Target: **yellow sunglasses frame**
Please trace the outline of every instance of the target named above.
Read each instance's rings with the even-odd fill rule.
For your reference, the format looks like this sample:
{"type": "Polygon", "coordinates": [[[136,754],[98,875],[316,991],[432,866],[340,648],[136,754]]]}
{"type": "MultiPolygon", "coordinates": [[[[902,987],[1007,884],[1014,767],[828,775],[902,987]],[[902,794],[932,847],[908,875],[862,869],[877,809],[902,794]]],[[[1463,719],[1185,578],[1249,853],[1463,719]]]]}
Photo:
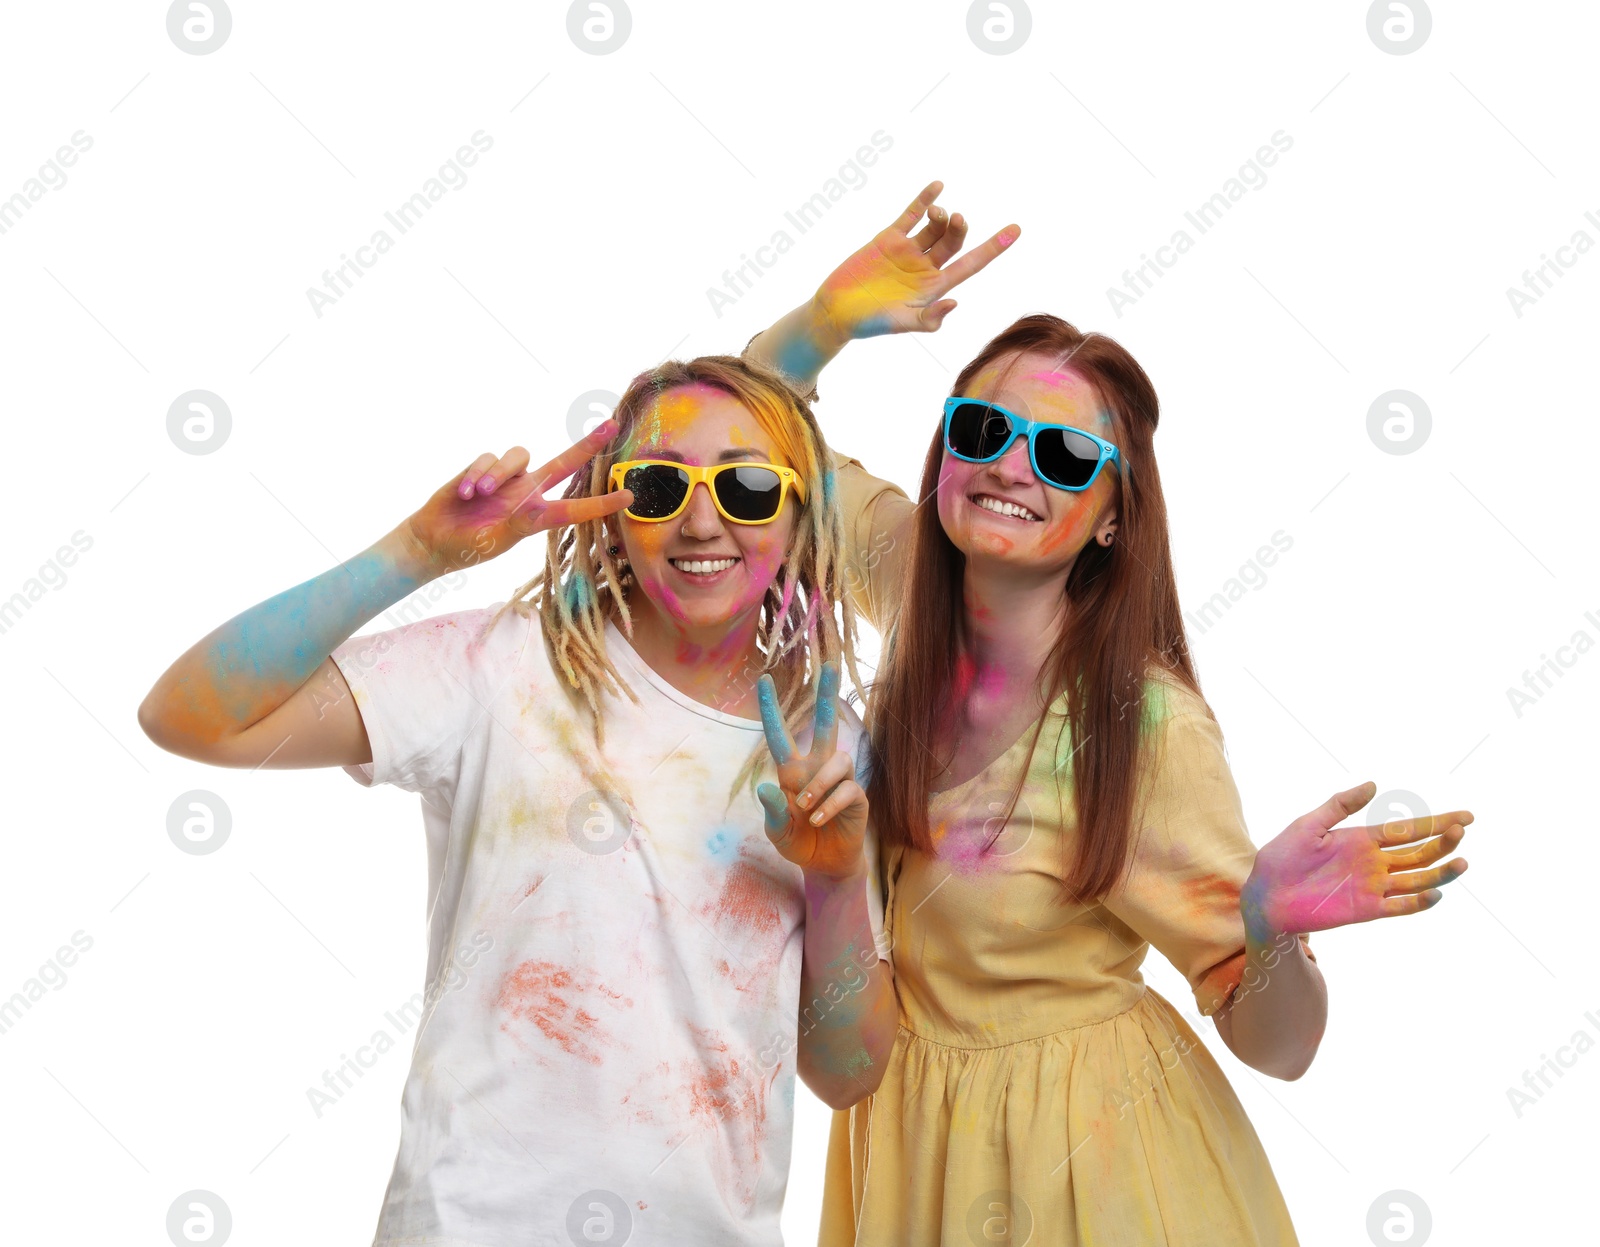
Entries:
{"type": "Polygon", "coordinates": [[[635,516],[628,508],[621,513],[631,519],[645,523],[666,522],[680,515],[687,507],[697,485],[704,483],[717,511],[730,523],[755,526],[774,522],[782,512],[790,488],[802,504],[807,500],[804,479],[794,469],[775,464],[743,460],[708,466],[691,465],[675,460],[640,459],[614,463],[610,470],[611,491],[623,488],[627,472],[636,467],[660,465],[673,468],[688,474],[689,486],[680,505],[670,514],[658,517],[635,516]],[[763,520],[744,520],[730,515],[720,502],[713,481],[717,474],[742,467],[763,467],[775,472],[780,478],[780,498],[773,517],[763,520]]]}

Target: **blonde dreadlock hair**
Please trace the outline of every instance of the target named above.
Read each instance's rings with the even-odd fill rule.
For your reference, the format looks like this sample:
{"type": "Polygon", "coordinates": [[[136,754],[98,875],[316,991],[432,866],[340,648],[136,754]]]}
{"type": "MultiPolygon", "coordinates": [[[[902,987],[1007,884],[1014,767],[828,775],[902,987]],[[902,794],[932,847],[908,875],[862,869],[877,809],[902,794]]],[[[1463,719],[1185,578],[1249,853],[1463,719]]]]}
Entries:
{"type": "MultiPolygon", "coordinates": [[[[784,458],[805,480],[807,502],[799,510],[788,554],[762,604],[757,640],[763,665],[741,687],[752,688],[762,673],[771,673],[784,721],[796,732],[814,703],[808,692],[823,662],[833,660],[858,691],[863,687],[855,664],[856,620],[845,588],[845,540],[826,445],[810,407],[777,372],[749,359],[720,355],[666,362],[634,378],[614,409],[619,431],[608,447],[576,470],[563,496],[570,499],[605,494],[618,453],[667,390],[701,384],[729,394],[747,408],[784,458]]],[[[639,701],[607,656],[603,631],[611,620],[631,639],[633,622],[628,596],[635,583],[626,562],[611,553],[604,520],[591,520],[549,531],[545,567],[501,608],[525,616],[537,610],[552,663],[589,707],[597,741],[604,743],[600,701],[607,692],[639,701]]],[[[752,779],[766,749],[764,743],[755,750],[733,787],[752,779]]]]}

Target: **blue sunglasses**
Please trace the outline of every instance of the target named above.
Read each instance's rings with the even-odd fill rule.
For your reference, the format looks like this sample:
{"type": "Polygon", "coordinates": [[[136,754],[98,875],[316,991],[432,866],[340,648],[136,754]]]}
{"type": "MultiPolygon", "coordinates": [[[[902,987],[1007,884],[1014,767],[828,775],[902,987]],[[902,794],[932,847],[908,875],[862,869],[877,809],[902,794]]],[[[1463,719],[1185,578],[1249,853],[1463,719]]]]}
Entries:
{"type": "Polygon", "coordinates": [[[1020,435],[1027,438],[1031,467],[1040,480],[1065,491],[1082,491],[1091,485],[1107,462],[1122,465],[1118,447],[1084,430],[1058,424],[1033,422],[997,404],[961,397],[947,398],[944,408],[944,447],[953,457],[971,463],[990,463],[1002,457],[1020,435]]]}

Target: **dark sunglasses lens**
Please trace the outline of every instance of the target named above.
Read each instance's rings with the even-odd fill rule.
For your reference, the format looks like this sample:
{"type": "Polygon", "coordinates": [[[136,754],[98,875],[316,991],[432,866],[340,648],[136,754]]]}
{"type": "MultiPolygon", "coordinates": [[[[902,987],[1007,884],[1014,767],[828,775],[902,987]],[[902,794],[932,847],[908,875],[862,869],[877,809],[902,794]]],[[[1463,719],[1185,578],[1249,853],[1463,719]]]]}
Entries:
{"type": "Polygon", "coordinates": [[[778,474],[770,468],[752,466],[737,466],[721,472],[714,479],[717,497],[724,509],[736,519],[746,521],[766,521],[774,518],[778,512],[782,491],[782,481],[778,474]]]}
{"type": "Polygon", "coordinates": [[[971,459],[982,460],[991,458],[998,454],[1012,433],[1011,420],[1003,413],[985,404],[974,402],[958,405],[951,414],[948,432],[948,445],[955,454],[971,459]]]}
{"type": "Polygon", "coordinates": [[[671,515],[682,503],[688,491],[688,478],[686,473],[675,467],[657,464],[629,468],[624,477],[624,486],[633,492],[634,498],[627,512],[643,519],[658,519],[671,515]]]}
{"type": "Polygon", "coordinates": [[[1039,473],[1052,483],[1070,489],[1081,489],[1092,477],[1101,455],[1099,446],[1081,433],[1063,428],[1045,428],[1038,431],[1035,452],[1039,473]]]}

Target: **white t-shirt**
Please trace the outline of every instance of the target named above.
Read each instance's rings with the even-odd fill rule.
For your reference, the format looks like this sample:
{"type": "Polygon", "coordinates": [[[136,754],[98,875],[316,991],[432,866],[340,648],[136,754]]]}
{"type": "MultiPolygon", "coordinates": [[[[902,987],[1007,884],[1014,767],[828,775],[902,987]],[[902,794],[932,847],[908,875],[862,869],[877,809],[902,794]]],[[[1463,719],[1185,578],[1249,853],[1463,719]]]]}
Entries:
{"type": "MultiPolygon", "coordinates": [[[[402,1102],[402,1135],[374,1243],[499,1247],[604,1242],[776,1245],[790,1159],[804,913],[801,870],[780,857],[765,834],[762,808],[747,784],[729,801],[735,779],[756,746],[772,778],[760,722],[719,713],[673,688],[639,658],[614,626],[606,632],[609,658],[640,700],[605,699],[605,749],[598,749],[587,710],[551,667],[537,618],[487,608],[448,614],[344,642],[332,656],[351,687],[371,742],[373,763],[345,769],[364,785],[387,783],[421,794],[429,864],[427,989],[402,1102]]],[[[839,747],[860,748],[860,721],[841,705],[839,747]]],[[[880,897],[868,888],[877,956],[887,956],[880,897]]]]}

